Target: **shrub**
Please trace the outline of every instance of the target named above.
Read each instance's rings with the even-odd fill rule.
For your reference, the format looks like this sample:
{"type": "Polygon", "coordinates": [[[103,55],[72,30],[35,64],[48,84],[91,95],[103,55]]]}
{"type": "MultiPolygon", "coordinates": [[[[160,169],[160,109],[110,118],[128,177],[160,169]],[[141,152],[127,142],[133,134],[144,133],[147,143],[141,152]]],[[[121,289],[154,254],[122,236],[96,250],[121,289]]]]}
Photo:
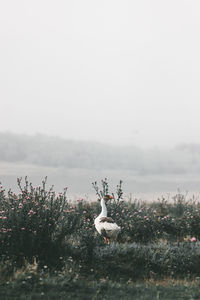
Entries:
{"type": "Polygon", "coordinates": [[[25,178],[25,185],[23,188],[21,179],[18,179],[18,185],[20,189],[20,193],[16,195],[10,191],[6,197],[4,191],[0,191],[0,204],[1,208],[0,215],[0,224],[1,228],[0,239],[1,246],[0,251],[0,255],[17,258],[22,257],[31,258],[36,255],[41,261],[51,261],[51,257],[56,257],[60,255],[63,249],[62,244],[63,239],[66,234],[73,232],[76,222],[76,217],[70,208],[66,198],[66,190],[58,195],[57,196],[51,187],[47,192],[45,185],[47,180],[44,180],[41,187],[34,188],[25,178]]]}

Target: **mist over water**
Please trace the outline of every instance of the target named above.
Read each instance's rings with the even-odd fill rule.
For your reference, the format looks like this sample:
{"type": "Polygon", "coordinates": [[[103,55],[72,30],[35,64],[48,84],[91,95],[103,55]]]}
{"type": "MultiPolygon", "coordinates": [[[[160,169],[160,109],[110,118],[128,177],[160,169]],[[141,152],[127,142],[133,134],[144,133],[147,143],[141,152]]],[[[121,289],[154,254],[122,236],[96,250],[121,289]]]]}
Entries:
{"type": "Polygon", "coordinates": [[[197,195],[199,191],[200,165],[200,145],[196,144],[188,144],[180,145],[169,150],[165,150],[156,148],[144,150],[138,147],[130,146],[112,146],[105,144],[93,142],[86,142],[76,141],[42,135],[27,136],[8,133],[0,133],[0,180],[5,188],[17,191],[17,178],[28,176],[29,181],[35,185],[40,185],[46,176],[48,177],[47,186],[54,185],[55,190],[58,192],[62,191],[67,185],[69,194],[72,198],[86,195],[94,199],[94,191],[92,187],[92,182],[97,181],[100,185],[102,179],[108,178],[111,193],[115,191],[120,179],[123,180],[123,189],[125,194],[129,197],[143,198],[149,200],[150,198],[156,199],[160,196],[168,197],[169,192],[172,195],[178,192],[178,189],[184,193],[188,191],[197,195]]]}

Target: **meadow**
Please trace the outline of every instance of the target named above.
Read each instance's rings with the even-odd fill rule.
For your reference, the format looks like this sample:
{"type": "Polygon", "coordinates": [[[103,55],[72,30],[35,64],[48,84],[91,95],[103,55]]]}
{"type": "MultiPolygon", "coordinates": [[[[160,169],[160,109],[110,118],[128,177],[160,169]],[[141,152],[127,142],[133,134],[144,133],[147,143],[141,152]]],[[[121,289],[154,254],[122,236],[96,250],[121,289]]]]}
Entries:
{"type": "Polygon", "coordinates": [[[107,179],[101,181],[100,186],[96,181],[92,184],[98,198],[109,193],[115,197],[108,204],[108,215],[112,217],[122,229],[117,242],[105,245],[102,238],[96,231],[94,225],[94,219],[100,212],[100,202],[88,202],[80,198],[72,202],[67,198],[67,187],[63,192],[58,194],[52,188],[46,189],[46,178],[40,186],[35,186],[26,179],[18,178],[19,193],[15,193],[10,190],[6,193],[1,185],[0,190],[0,258],[0,299],[143,299],[200,299],[200,203],[193,198],[187,199],[186,195],[178,193],[170,199],[161,198],[153,202],[147,202],[123,198],[122,181],[117,185],[115,192],[110,191],[107,179]]]}

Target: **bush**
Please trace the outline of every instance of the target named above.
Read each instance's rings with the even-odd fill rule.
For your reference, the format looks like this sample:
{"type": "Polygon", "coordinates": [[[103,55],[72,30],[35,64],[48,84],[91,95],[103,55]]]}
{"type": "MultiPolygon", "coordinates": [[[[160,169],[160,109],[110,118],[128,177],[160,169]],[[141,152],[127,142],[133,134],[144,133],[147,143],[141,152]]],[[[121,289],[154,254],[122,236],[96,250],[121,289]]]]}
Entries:
{"type": "Polygon", "coordinates": [[[67,234],[71,234],[75,229],[77,221],[77,218],[66,199],[66,190],[57,196],[56,195],[52,188],[47,191],[45,185],[47,181],[43,181],[42,187],[37,187],[35,188],[25,180],[25,185],[23,188],[21,179],[18,179],[18,185],[20,189],[20,193],[17,195],[9,191],[7,198],[3,190],[0,191],[0,224],[1,228],[0,241],[1,245],[0,252],[1,256],[20,258],[21,257],[31,258],[36,255],[40,261],[51,261],[53,256],[55,258],[60,256],[63,249],[62,245],[63,239],[67,234]]]}

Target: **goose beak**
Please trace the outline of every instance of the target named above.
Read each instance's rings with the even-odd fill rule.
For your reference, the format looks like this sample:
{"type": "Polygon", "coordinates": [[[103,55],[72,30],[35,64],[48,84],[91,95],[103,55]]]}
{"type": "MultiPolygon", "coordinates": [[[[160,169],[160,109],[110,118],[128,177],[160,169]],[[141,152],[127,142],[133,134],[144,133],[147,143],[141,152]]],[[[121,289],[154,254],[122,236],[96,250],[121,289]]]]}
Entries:
{"type": "Polygon", "coordinates": [[[114,198],[112,195],[105,195],[103,198],[106,202],[114,198]]]}

